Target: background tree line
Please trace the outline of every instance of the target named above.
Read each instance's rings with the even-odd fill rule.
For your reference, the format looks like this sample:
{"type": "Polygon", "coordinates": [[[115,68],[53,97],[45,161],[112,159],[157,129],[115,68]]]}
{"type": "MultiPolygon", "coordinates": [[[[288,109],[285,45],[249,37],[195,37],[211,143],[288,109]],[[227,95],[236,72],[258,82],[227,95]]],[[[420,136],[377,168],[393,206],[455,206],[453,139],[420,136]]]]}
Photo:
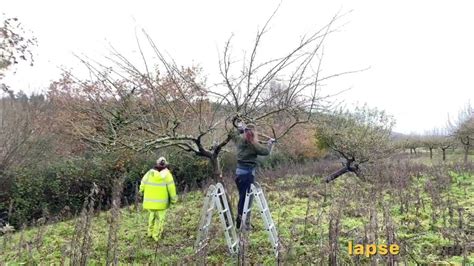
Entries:
{"type": "MultiPolygon", "coordinates": [[[[120,130],[108,121],[87,117],[78,134],[75,130],[77,116],[65,105],[86,109],[91,104],[87,97],[70,98],[59,91],[57,86],[65,84],[65,78],[52,84],[46,95],[4,94],[0,101],[1,148],[0,165],[2,189],[0,193],[1,201],[2,219],[17,224],[41,217],[47,212],[52,215],[67,211],[73,214],[80,210],[83,201],[95,182],[101,190],[101,204],[104,209],[110,204],[112,182],[116,179],[124,179],[124,198],[131,200],[134,196],[136,185],[142,176],[153,164],[156,156],[164,154],[169,157],[178,185],[181,190],[199,187],[212,176],[213,170],[212,164],[206,159],[172,146],[140,151],[125,148],[117,149],[103,149],[91,144],[93,140],[83,136],[85,130],[110,133],[116,130],[121,134],[120,130]]],[[[395,155],[404,150],[410,150],[414,157],[422,151],[430,154],[430,158],[437,154],[445,160],[447,152],[453,156],[457,153],[465,159],[466,151],[470,151],[466,144],[472,135],[460,135],[472,120],[465,120],[447,134],[434,130],[431,134],[415,136],[394,135],[391,131],[392,120],[380,111],[365,107],[352,111],[341,111],[325,114],[321,113],[309,123],[296,127],[280,140],[273,154],[262,162],[264,168],[274,168],[289,162],[302,163],[330,157],[341,158],[344,166],[328,178],[334,178],[346,172],[353,172],[358,175],[373,163],[395,155]]],[[[231,143],[218,158],[224,175],[231,175],[236,164],[231,143]]],[[[144,137],[132,131],[131,136],[138,141],[144,137]]],[[[211,149],[213,142],[211,138],[204,144],[211,149]]],[[[211,109],[215,103],[208,101],[205,107],[211,109]]],[[[117,117],[129,115],[116,112],[117,117]]],[[[71,80],[68,86],[73,86],[71,80]]],[[[137,108],[144,108],[137,104],[137,108]]]]}

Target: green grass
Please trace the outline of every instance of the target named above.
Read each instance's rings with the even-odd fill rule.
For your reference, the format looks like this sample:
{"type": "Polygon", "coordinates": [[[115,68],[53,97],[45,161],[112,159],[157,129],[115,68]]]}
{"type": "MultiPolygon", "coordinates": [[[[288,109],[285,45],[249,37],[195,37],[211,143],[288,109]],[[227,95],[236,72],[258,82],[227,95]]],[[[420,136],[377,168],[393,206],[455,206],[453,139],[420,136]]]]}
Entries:
{"type": "MultiPolygon", "coordinates": [[[[455,214],[450,222],[446,214],[447,225],[444,225],[441,213],[435,225],[431,224],[432,204],[431,198],[424,190],[424,185],[434,177],[424,176],[418,180],[414,179],[405,193],[412,196],[416,188],[420,190],[424,205],[417,213],[413,206],[407,212],[401,213],[398,198],[395,190],[389,187],[380,192],[378,200],[371,198],[373,185],[361,182],[353,176],[347,175],[326,186],[315,178],[305,177],[287,177],[272,181],[268,180],[262,181],[283,246],[280,261],[290,264],[299,263],[327,264],[329,219],[331,215],[341,216],[338,241],[338,260],[344,264],[354,264],[356,258],[347,254],[347,242],[362,239],[370,219],[369,206],[374,206],[378,228],[372,232],[378,233],[376,243],[386,243],[386,238],[382,202],[390,207],[390,213],[395,232],[396,242],[400,244],[402,251],[397,257],[399,261],[411,264],[441,262],[460,264],[463,260],[462,256],[443,255],[442,250],[452,245],[456,236],[450,236],[449,231],[455,235],[459,217],[455,214]],[[310,208],[306,218],[308,200],[310,208]]],[[[166,228],[162,239],[157,243],[146,237],[147,212],[132,206],[121,208],[119,218],[118,247],[118,262],[138,264],[152,263],[165,264],[201,263],[222,264],[236,264],[237,258],[229,255],[225,246],[223,232],[220,228],[217,214],[215,214],[211,239],[207,256],[196,256],[193,249],[204,194],[198,190],[181,196],[180,202],[168,211],[166,228]]],[[[78,243],[72,243],[76,219],[27,229],[0,238],[0,262],[10,265],[35,264],[68,263],[72,247],[78,243]]],[[[452,182],[440,196],[443,201],[449,199],[455,206],[464,208],[463,221],[470,227],[469,218],[473,218],[474,194],[474,173],[459,173],[451,172],[452,182]]],[[[276,264],[277,260],[273,254],[260,217],[254,212],[252,219],[253,229],[249,236],[249,243],[245,257],[246,261],[258,264],[276,264]]],[[[100,212],[93,216],[91,234],[91,251],[87,264],[104,264],[106,260],[110,212],[100,212]]],[[[232,194],[232,205],[236,206],[236,196],[234,184],[227,188],[232,194]]],[[[371,262],[365,257],[360,257],[358,261],[364,264],[371,262]]],[[[474,256],[471,252],[468,256],[468,263],[474,263],[474,256]]],[[[377,256],[378,262],[383,263],[384,256],[377,256]]]]}

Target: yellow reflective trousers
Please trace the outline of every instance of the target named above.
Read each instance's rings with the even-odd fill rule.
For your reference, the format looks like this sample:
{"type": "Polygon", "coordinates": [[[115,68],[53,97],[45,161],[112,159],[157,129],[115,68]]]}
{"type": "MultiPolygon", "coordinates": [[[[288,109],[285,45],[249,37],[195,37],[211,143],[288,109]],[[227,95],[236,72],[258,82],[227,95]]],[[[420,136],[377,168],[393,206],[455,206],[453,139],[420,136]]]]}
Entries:
{"type": "Polygon", "coordinates": [[[153,238],[156,242],[157,241],[161,238],[162,233],[164,229],[165,223],[166,214],[167,210],[163,210],[148,210],[149,214],[148,223],[148,236],[153,238]]]}

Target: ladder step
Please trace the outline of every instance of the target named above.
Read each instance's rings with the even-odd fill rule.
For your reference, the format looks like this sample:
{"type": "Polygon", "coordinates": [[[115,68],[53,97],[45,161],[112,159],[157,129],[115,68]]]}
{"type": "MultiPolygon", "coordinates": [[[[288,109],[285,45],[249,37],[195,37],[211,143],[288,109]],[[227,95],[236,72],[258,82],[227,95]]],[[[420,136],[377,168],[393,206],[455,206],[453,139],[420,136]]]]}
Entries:
{"type": "Polygon", "coordinates": [[[202,249],[208,245],[208,242],[201,241],[199,244],[200,244],[197,249],[198,251],[202,249]]]}
{"type": "Polygon", "coordinates": [[[274,227],[274,223],[272,223],[268,228],[268,230],[272,230],[275,226],[274,227]]]}

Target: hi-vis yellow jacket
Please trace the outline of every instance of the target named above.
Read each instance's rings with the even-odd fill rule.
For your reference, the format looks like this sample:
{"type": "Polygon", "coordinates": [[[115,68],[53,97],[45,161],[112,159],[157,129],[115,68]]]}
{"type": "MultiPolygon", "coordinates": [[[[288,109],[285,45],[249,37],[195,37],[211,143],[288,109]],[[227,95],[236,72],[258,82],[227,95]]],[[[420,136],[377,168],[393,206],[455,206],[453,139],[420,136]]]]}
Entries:
{"type": "Polygon", "coordinates": [[[163,210],[168,208],[170,203],[176,203],[177,201],[176,188],[174,182],[173,177],[171,173],[168,169],[165,169],[160,172],[154,169],[151,169],[144,175],[141,181],[140,188],[140,192],[144,193],[143,202],[143,208],[153,210],[163,210]]]}

